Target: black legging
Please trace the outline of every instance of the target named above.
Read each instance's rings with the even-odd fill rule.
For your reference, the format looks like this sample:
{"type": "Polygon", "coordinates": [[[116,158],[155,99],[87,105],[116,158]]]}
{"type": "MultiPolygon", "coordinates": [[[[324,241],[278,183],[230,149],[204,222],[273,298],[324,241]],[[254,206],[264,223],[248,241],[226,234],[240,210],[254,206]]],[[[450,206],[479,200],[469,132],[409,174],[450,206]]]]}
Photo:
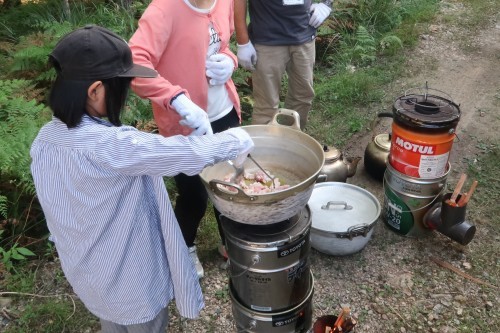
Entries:
{"type": "MultiPolygon", "coordinates": [[[[187,246],[191,248],[194,244],[200,222],[206,212],[208,196],[206,189],[198,175],[192,176],[188,176],[182,173],[174,177],[178,192],[174,211],[187,246]]],[[[234,108],[231,112],[222,118],[211,123],[211,126],[214,133],[221,132],[230,128],[239,126],[239,119],[236,111],[234,108]]],[[[222,243],[225,244],[225,239],[219,218],[220,213],[214,206],[214,211],[222,243]]]]}

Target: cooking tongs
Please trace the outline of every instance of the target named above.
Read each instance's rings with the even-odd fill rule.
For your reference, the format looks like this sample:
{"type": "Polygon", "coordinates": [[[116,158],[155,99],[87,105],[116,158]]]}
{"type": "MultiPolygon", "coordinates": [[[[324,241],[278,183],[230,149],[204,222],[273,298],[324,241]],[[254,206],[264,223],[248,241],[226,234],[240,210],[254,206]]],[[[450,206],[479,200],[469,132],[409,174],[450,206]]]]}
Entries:
{"type": "Polygon", "coordinates": [[[271,178],[271,187],[274,188],[275,188],[275,184],[274,179],[276,177],[273,177],[262,167],[260,165],[249,153],[247,157],[266,175],[270,180],[271,178]]]}
{"type": "MultiPolygon", "coordinates": [[[[240,167],[235,166],[233,162],[230,160],[226,161],[235,169],[235,174],[231,177],[230,182],[233,183],[238,184],[242,178],[244,174],[244,169],[243,165],[240,167]]],[[[275,189],[275,183],[274,181],[275,177],[273,177],[262,167],[260,165],[250,154],[248,154],[248,158],[271,180],[271,187],[275,189]]]]}

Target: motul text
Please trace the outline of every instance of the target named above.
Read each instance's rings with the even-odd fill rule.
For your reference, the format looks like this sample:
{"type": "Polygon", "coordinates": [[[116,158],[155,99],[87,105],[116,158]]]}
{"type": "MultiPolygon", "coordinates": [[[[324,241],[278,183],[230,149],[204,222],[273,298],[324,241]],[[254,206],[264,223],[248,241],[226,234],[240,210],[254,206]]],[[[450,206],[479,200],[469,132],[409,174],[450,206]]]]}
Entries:
{"type": "Polygon", "coordinates": [[[434,147],[432,146],[428,146],[416,144],[405,140],[399,137],[396,137],[395,143],[399,146],[406,150],[414,152],[417,152],[421,154],[429,155],[433,155],[434,153],[434,147]]]}

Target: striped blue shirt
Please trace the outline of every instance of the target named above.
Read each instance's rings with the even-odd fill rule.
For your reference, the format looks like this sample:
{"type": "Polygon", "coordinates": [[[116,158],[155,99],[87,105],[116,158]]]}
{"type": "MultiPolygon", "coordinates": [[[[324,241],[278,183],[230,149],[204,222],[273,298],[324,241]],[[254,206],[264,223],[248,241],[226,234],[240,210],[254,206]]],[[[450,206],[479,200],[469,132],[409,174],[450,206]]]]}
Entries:
{"type": "Polygon", "coordinates": [[[196,318],[204,303],[198,279],[173,211],[162,176],[172,176],[181,172],[191,176],[197,174],[205,167],[236,156],[240,147],[239,139],[224,132],[211,136],[174,136],[169,138],[142,132],[130,126],[115,127],[104,121],[99,121],[86,116],[77,128],[68,129],[64,123],[55,118],[41,129],[31,148],[32,165],[31,169],[39,199],[66,278],[87,308],[97,317],[123,325],[139,324],[151,320],[174,298],[181,316],[196,318]]]}

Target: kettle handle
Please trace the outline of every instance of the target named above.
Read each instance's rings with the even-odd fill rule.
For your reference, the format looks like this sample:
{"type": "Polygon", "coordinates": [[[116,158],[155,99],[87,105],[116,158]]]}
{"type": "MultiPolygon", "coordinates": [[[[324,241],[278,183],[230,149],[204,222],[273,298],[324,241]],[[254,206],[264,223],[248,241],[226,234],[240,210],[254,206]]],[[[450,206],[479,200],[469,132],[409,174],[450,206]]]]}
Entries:
{"type": "MultiPolygon", "coordinates": [[[[370,126],[372,134],[372,140],[374,139],[376,135],[374,133],[375,126],[377,125],[381,117],[382,118],[393,118],[393,113],[389,112],[380,112],[382,113],[378,113],[374,119],[372,121],[370,126]]],[[[390,134],[389,135],[390,137],[390,134]]]]}

